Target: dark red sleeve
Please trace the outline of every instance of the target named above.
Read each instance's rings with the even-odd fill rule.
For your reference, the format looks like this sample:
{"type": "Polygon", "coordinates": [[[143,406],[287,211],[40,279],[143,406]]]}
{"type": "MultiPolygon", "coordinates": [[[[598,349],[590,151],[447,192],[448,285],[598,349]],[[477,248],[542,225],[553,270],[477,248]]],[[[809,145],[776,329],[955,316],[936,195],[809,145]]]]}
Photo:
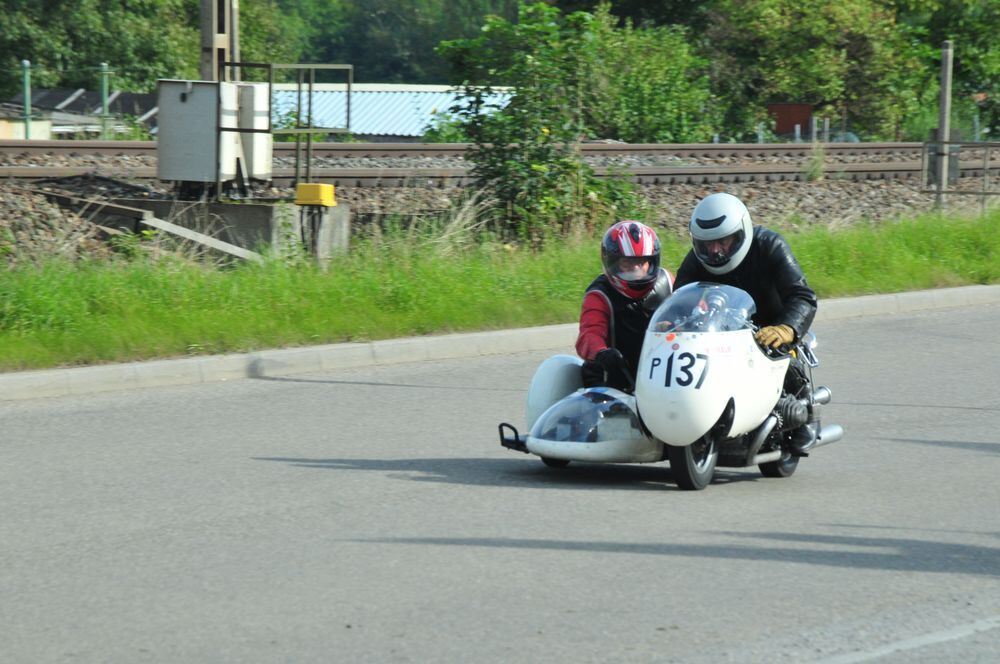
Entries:
{"type": "Polygon", "coordinates": [[[578,355],[585,360],[593,360],[597,353],[609,347],[610,343],[609,334],[611,310],[608,300],[601,292],[591,291],[586,294],[583,300],[579,326],[579,334],[575,345],[578,355]]]}

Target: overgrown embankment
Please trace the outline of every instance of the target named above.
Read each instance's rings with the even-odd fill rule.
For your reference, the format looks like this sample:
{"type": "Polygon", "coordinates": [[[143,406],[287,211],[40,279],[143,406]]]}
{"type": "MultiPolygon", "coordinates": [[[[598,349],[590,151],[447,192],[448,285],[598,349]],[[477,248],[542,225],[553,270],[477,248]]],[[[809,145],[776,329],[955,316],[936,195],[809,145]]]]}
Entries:
{"type": "MultiPolygon", "coordinates": [[[[576,321],[582,291],[600,268],[597,237],[581,237],[551,243],[539,252],[473,237],[473,231],[451,235],[411,229],[372,238],[322,271],[301,260],[274,258],[262,265],[243,265],[223,270],[167,254],[155,258],[141,246],[113,261],[59,261],[0,270],[0,370],[6,371],[383,338],[470,330],[495,329],[576,321]]],[[[982,218],[951,220],[933,217],[883,224],[859,223],[836,232],[821,228],[789,233],[789,239],[814,288],[823,297],[1000,282],[1000,211],[982,218]]],[[[688,249],[682,236],[664,233],[663,264],[673,269],[688,249]]]]}

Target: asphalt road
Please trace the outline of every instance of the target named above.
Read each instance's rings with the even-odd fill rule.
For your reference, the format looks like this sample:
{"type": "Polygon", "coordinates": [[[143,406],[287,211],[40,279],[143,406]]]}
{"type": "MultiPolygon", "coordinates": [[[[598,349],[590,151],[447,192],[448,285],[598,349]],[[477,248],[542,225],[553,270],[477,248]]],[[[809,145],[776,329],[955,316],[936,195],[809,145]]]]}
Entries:
{"type": "Polygon", "coordinates": [[[538,352],[356,369],[326,373],[0,403],[0,645],[4,662],[839,662],[996,662],[1000,657],[1000,397],[998,392],[1000,304],[945,311],[820,322],[817,378],[835,394],[825,419],[845,426],[845,440],[816,451],[790,479],[764,479],[754,470],[720,470],[715,483],[703,492],[678,491],[665,464],[617,466],[577,465],[558,471],[498,446],[496,422],[522,423],[525,388],[536,365],[548,354],[538,352]]]}

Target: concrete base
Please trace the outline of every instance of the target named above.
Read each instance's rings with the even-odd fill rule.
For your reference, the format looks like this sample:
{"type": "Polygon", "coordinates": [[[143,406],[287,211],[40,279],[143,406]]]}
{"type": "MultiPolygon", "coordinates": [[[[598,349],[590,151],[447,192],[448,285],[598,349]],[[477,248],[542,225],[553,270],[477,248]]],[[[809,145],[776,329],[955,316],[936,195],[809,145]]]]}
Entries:
{"type": "MultiPolygon", "coordinates": [[[[242,248],[262,252],[272,249],[282,251],[302,244],[302,222],[306,217],[302,214],[307,208],[290,203],[232,203],[122,198],[113,203],[152,211],[156,217],[219,239],[242,248]]],[[[350,231],[350,206],[338,205],[334,207],[318,208],[320,215],[314,253],[320,262],[327,262],[332,255],[348,250],[350,231]]]]}
{"type": "Polygon", "coordinates": [[[348,208],[339,205],[334,207],[314,206],[296,206],[298,210],[297,223],[292,226],[297,231],[300,241],[321,265],[326,265],[334,254],[348,251],[350,236],[350,216],[348,208]]]}

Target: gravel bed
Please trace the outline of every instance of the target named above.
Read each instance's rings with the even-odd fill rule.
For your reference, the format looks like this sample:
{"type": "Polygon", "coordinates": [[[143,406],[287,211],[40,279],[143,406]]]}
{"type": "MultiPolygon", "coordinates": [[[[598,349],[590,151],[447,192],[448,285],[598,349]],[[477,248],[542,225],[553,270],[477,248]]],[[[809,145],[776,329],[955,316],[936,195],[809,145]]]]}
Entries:
{"type": "MultiPolygon", "coordinates": [[[[880,180],[856,181],[831,179],[810,182],[731,183],[723,185],[676,185],[644,187],[643,191],[655,214],[657,224],[680,233],[686,232],[691,212],[698,201],[711,193],[724,190],[737,196],[746,203],[755,223],[786,231],[795,229],[823,226],[836,230],[867,221],[890,221],[932,211],[935,195],[921,192],[915,180],[880,180]]],[[[953,211],[972,212],[972,202],[978,210],[978,199],[963,197],[950,206],[953,211]]]]}
{"type": "MultiPolygon", "coordinates": [[[[456,169],[473,167],[471,163],[463,158],[443,156],[431,157],[406,156],[392,157],[330,157],[314,154],[312,168],[342,168],[347,169],[370,168],[380,169],[387,168],[413,168],[456,169]]],[[[273,168],[294,168],[295,162],[293,157],[277,157],[273,158],[273,168]]],[[[305,163],[303,153],[303,164],[305,163]]]]}
{"type": "MultiPolygon", "coordinates": [[[[813,160],[813,156],[755,156],[683,157],[671,155],[598,155],[584,157],[587,163],[595,167],[635,167],[699,165],[780,164],[784,163],[807,164],[813,160]]],[[[0,153],[0,167],[30,167],[34,166],[65,167],[112,168],[119,172],[137,168],[153,168],[157,164],[155,155],[116,155],[112,156],[87,154],[30,154],[0,153]]],[[[471,167],[471,163],[463,158],[442,156],[432,157],[333,157],[314,155],[313,168],[431,168],[450,169],[471,167]]],[[[920,158],[908,150],[872,155],[855,155],[825,154],[824,161],[830,164],[855,163],[888,163],[900,161],[911,161],[920,158]]],[[[275,156],[272,165],[275,169],[294,168],[294,157],[275,156]]],[[[962,155],[965,159],[981,158],[981,154],[968,151],[962,155]]]]}
{"type": "MultiPolygon", "coordinates": [[[[933,210],[934,194],[921,191],[916,180],[880,180],[860,181],[825,179],[812,182],[772,182],[768,183],[643,185],[636,189],[649,206],[655,227],[682,234],[686,233],[691,212],[698,201],[710,193],[725,191],[740,197],[748,206],[755,222],[785,231],[818,226],[839,229],[867,221],[880,222],[915,216],[933,210]]],[[[337,198],[359,212],[392,214],[445,209],[462,195],[461,188],[426,188],[386,189],[341,187],[337,189],[337,198]]],[[[950,196],[947,208],[958,215],[975,215],[981,211],[981,198],[977,196],[950,196]]],[[[983,181],[975,178],[965,178],[958,187],[967,191],[978,191],[983,181]]],[[[991,207],[1000,206],[1000,195],[989,200],[991,207]]]]}
{"type": "Polygon", "coordinates": [[[119,171],[137,168],[155,168],[157,164],[156,155],[103,155],[70,153],[26,154],[19,154],[11,152],[0,152],[0,167],[18,167],[22,168],[35,167],[70,168],[80,168],[84,167],[98,169],[107,168],[119,171]]]}
{"type": "MultiPolygon", "coordinates": [[[[886,221],[928,212],[933,208],[934,195],[921,191],[918,179],[851,181],[831,177],[811,182],[639,185],[638,191],[648,203],[657,228],[684,234],[691,210],[699,199],[715,191],[729,191],[746,201],[755,222],[784,230],[822,225],[836,230],[864,221],[886,221]]],[[[29,260],[36,255],[56,253],[79,255],[98,250],[99,242],[88,222],[39,196],[24,195],[16,182],[0,183],[0,263],[29,260]]],[[[367,216],[443,211],[460,201],[464,190],[459,187],[370,188],[338,187],[338,201],[367,216]]],[[[108,199],[118,197],[173,198],[171,185],[157,181],[106,178],[99,176],[81,176],[33,184],[37,188],[46,188],[85,198],[108,199]]],[[[146,157],[71,155],[54,160],[41,155],[13,159],[10,155],[0,155],[0,165],[93,166],[96,172],[156,165],[146,157]]],[[[441,167],[454,167],[464,161],[448,158],[395,158],[358,160],[329,160],[331,166],[366,164],[370,167],[428,166],[430,161],[441,167]]],[[[980,196],[951,196],[948,209],[959,214],[976,214],[983,208],[980,196]]],[[[256,190],[256,196],[294,198],[292,189],[270,188],[256,190]]],[[[958,186],[971,192],[983,186],[981,178],[964,178],[958,186]]],[[[1000,205],[1000,195],[989,198],[990,208],[1000,205]]],[[[649,165],[648,158],[629,165],[649,165]]]]}
{"type": "MultiPolygon", "coordinates": [[[[815,155],[683,157],[671,155],[595,155],[585,157],[585,161],[593,167],[616,167],[620,168],[666,166],[686,166],[790,164],[806,167],[815,161],[815,155]]],[[[127,174],[131,169],[156,167],[156,155],[140,155],[46,154],[20,154],[8,152],[0,154],[0,167],[31,167],[36,166],[89,168],[98,171],[105,169],[127,174]]],[[[374,169],[395,168],[425,168],[448,169],[469,168],[473,164],[463,158],[447,156],[353,157],[333,157],[314,155],[313,168],[370,168],[374,169]]],[[[839,164],[911,162],[921,158],[909,149],[870,155],[856,155],[829,153],[821,155],[828,170],[839,164]]],[[[289,169],[295,166],[294,157],[274,156],[273,169],[289,169]]],[[[982,161],[983,150],[963,149],[961,159],[971,161],[982,161]]]]}
{"type": "Polygon", "coordinates": [[[99,237],[100,230],[86,219],[51,202],[44,196],[24,192],[18,185],[8,182],[0,182],[0,265],[12,266],[35,262],[46,257],[53,256],[75,259],[85,256],[103,256],[109,253],[108,247],[99,237]]]}

